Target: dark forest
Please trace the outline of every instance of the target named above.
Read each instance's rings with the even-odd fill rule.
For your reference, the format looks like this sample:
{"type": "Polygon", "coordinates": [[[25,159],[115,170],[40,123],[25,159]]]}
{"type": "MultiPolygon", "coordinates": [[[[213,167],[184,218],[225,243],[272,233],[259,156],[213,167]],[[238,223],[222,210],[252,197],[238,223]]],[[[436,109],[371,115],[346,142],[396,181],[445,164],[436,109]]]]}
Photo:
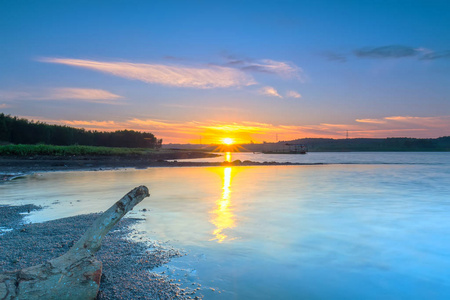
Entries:
{"type": "Polygon", "coordinates": [[[96,131],[75,128],[67,126],[51,125],[38,121],[36,122],[0,113],[0,143],[27,144],[73,145],[99,146],[110,147],[147,148],[160,148],[162,144],[162,139],[157,139],[152,133],[129,130],[120,130],[112,132],[96,131]]]}

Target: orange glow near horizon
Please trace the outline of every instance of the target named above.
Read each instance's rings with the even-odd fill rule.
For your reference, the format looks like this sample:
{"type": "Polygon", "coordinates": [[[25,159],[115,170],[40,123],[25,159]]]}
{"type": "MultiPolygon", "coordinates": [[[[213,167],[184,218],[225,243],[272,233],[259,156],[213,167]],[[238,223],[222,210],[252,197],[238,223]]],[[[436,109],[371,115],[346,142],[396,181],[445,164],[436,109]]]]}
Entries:
{"type": "Polygon", "coordinates": [[[344,123],[321,123],[310,125],[288,125],[252,122],[247,121],[235,122],[230,123],[216,120],[181,122],[172,122],[164,120],[144,119],[130,119],[121,121],[111,120],[55,120],[38,118],[31,116],[19,116],[26,118],[40,121],[45,123],[63,125],[90,130],[109,131],[122,130],[126,129],[153,133],[158,138],[162,138],[164,144],[172,143],[213,144],[225,146],[224,139],[233,139],[233,145],[282,141],[288,141],[303,138],[329,138],[340,139],[345,138],[348,130],[350,138],[377,138],[400,137],[435,138],[446,135],[450,122],[450,116],[430,117],[394,116],[373,119],[357,119],[344,123]]]}

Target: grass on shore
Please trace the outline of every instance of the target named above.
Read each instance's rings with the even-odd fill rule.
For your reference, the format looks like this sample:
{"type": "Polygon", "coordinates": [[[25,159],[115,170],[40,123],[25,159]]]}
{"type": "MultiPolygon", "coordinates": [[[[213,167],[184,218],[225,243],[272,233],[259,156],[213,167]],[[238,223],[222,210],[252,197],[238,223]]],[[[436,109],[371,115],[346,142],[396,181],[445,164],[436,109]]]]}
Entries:
{"type": "Polygon", "coordinates": [[[153,149],[141,148],[121,148],[107,147],[85,146],[76,145],[68,146],[61,146],[40,144],[36,145],[27,145],[20,144],[16,145],[0,145],[0,155],[9,156],[30,156],[39,155],[62,156],[85,155],[99,155],[103,156],[122,155],[143,155],[157,152],[153,149]]]}

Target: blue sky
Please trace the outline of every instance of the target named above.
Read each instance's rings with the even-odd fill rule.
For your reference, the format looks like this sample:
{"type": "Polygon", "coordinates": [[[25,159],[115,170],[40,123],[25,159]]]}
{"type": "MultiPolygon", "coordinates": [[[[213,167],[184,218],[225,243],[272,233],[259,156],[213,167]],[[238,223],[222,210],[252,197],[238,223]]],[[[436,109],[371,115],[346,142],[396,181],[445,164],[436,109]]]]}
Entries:
{"type": "Polygon", "coordinates": [[[225,137],[232,137],[239,142],[284,140],[306,137],[344,138],[348,129],[350,137],[434,137],[450,135],[450,1],[135,1],[42,1],[0,0],[0,112],[52,123],[102,130],[130,129],[150,131],[167,142],[216,142],[225,137]]]}

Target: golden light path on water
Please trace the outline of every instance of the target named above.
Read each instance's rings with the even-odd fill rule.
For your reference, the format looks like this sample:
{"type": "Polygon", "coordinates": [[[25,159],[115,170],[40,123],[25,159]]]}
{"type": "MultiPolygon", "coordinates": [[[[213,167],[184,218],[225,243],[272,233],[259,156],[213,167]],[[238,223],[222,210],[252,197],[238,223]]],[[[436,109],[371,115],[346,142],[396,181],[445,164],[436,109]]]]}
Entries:
{"type": "Polygon", "coordinates": [[[225,157],[225,161],[227,162],[231,162],[231,153],[230,152],[226,152],[225,157]]]}
{"type": "MultiPolygon", "coordinates": [[[[235,227],[235,218],[231,207],[231,183],[232,167],[227,167],[223,169],[223,184],[221,198],[216,201],[217,206],[215,210],[211,212],[213,216],[211,223],[217,227],[213,232],[214,237],[210,240],[217,240],[218,243],[221,243],[229,237],[224,233],[224,230],[235,227]]],[[[231,161],[231,155],[228,151],[225,156],[225,161],[231,161]]]]}
{"type": "Polygon", "coordinates": [[[215,237],[210,240],[216,240],[220,243],[229,237],[224,233],[224,230],[235,227],[235,219],[232,210],[230,206],[231,202],[231,196],[230,198],[231,190],[231,177],[232,169],[233,168],[229,167],[224,168],[222,194],[220,199],[216,201],[217,208],[213,212],[212,210],[213,217],[211,221],[217,228],[212,232],[215,237]]]}

